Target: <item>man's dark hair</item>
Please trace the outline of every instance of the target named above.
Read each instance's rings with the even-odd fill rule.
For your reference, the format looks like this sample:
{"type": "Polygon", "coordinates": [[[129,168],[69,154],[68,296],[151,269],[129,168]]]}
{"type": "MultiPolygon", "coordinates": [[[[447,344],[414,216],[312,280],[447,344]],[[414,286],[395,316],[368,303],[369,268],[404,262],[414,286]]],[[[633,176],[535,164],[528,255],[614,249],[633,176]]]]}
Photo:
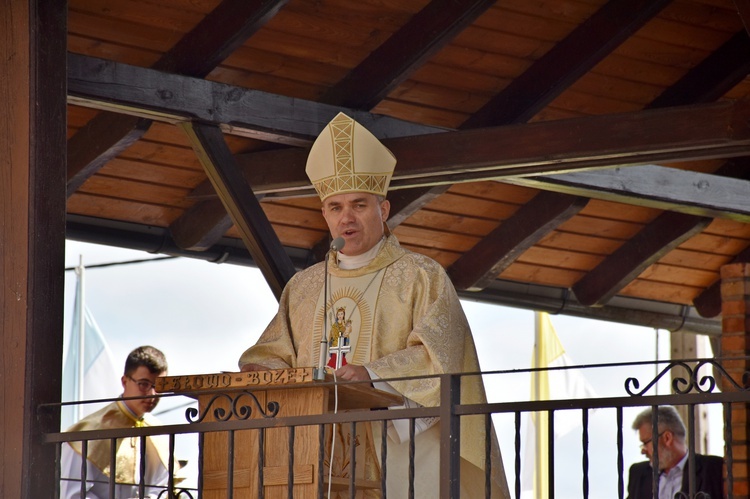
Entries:
{"type": "Polygon", "coordinates": [[[166,357],[161,351],[154,347],[146,345],[147,346],[141,346],[131,351],[126,360],[124,372],[126,376],[130,375],[141,366],[145,366],[153,374],[160,374],[166,372],[168,368],[166,357]]]}

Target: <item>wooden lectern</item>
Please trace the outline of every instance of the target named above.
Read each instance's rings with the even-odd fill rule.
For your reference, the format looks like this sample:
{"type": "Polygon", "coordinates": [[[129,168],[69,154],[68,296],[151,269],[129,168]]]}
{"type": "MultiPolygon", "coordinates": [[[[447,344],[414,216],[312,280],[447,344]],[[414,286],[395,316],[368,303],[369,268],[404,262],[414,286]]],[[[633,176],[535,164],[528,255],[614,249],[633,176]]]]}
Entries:
{"type": "MultiPolygon", "coordinates": [[[[250,419],[262,418],[269,413],[269,404],[278,403],[276,418],[324,414],[332,409],[334,385],[313,381],[313,368],[294,368],[278,370],[158,377],[155,390],[159,393],[184,393],[199,400],[199,411],[189,420],[196,423],[248,419],[248,409],[250,419]]],[[[319,482],[318,466],[320,443],[318,426],[297,426],[294,432],[293,494],[295,498],[316,498],[319,482]]],[[[265,429],[263,448],[263,481],[264,497],[271,498],[288,498],[289,470],[289,427],[265,429]]],[[[232,479],[233,497],[241,499],[258,497],[261,430],[239,430],[234,433],[234,471],[232,479]]],[[[203,499],[227,498],[229,458],[229,432],[207,432],[203,443],[202,494],[203,499]]],[[[346,384],[338,386],[338,410],[365,410],[389,407],[404,404],[401,397],[375,389],[366,384],[346,384]]],[[[323,470],[324,481],[327,481],[327,470],[323,470]]]]}

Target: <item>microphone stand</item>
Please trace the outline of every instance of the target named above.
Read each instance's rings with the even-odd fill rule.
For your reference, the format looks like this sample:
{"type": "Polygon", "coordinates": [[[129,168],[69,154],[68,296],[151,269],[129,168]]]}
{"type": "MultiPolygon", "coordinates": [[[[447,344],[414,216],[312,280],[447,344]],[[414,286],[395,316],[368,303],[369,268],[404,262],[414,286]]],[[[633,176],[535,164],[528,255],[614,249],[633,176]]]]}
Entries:
{"type": "Polygon", "coordinates": [[[319,357],[318,366],[313,371],[313,379],[316,381],[325,381],[325,371],[326,361],[328,350],[328,305],[328,283],[329,279],[328,272],[328,262],[331,251],[339,251],[344,247],[345,241],[341,236],[332,241],[328,252],[326,253],[324,263],[324,313],[323,330],[321,336],[319,357]]]}

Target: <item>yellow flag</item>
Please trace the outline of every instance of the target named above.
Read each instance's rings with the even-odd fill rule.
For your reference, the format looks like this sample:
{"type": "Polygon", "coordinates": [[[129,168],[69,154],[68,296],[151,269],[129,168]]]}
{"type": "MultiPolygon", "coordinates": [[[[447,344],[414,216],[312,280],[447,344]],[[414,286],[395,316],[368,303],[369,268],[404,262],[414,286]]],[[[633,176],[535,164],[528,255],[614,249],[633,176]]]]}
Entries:
{"type": "MultiPolygon", "coordinates": [[[[549,497],[549,424],[548,413],[530,413],[530,422],[526,445],[526,457],[524,465],[524,480],[522,497],[528,497],[529,492],[534,499],[545,499],[549,497]]],[[[531,380],[531,400],[538,401],[556,399],[567,399],[596,397],[594,390],[579,372],[571,370],[532,371],[531,380]]],[[[543,312],[535,312],[535,342],[532,360],[532,368],[544,369],[572,365],[555,331],[548,313],[543,312]]],[[[580,413],[576,411],[556,411],[554,438],[562,436],[581,423],[580,413]]]]}

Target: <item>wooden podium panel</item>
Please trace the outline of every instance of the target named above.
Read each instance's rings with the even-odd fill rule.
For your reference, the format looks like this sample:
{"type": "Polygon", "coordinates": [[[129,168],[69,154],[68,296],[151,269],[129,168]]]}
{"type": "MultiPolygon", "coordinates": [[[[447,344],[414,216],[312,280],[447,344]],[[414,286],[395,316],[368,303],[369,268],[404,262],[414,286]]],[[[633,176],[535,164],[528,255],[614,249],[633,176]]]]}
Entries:
{"type": "MultiPolygon", "coordinates": [[[[279,370],[164,377],[157,378],[156,392],[185,393],[199,400],[199,415],[205,415],[203,422],[236,419],[243,416],[242,407],[247,406],[251,412],[250,419],[262,418],[269,402],[278,402],[278,412],[275,417],[318,415],[332,410],[334,384],[314,382],[311,367],[279,370]],[[225,413],[217,415],[217,409],[223,409],[225,413]]],[[[264,496],[269,499],[288,498],[290,429],[286,427],[266,429],[263,450],[263,475],[264,496]]],[[[320,450],[318,426],[297,426],[294,431],[294,449],[293,492],[295,498],[316,498],[318,489],[318,461],[320,450]]],[[[261,430],[240,430],[234,432],[234,472],[232,478],[233,497],[240,499],[258,498],[260,443],[261,430]]],[[[227,498],[229,459],[229,432],[207,432],[205,436],[203,448],[203,479],[201,497],[208,499],[227,498]]],[[[338,410],[349,410],[383,408],[403,404],[401,397],[377,390],[365,384],[346,384],[338,386],[338,410]]]]}

